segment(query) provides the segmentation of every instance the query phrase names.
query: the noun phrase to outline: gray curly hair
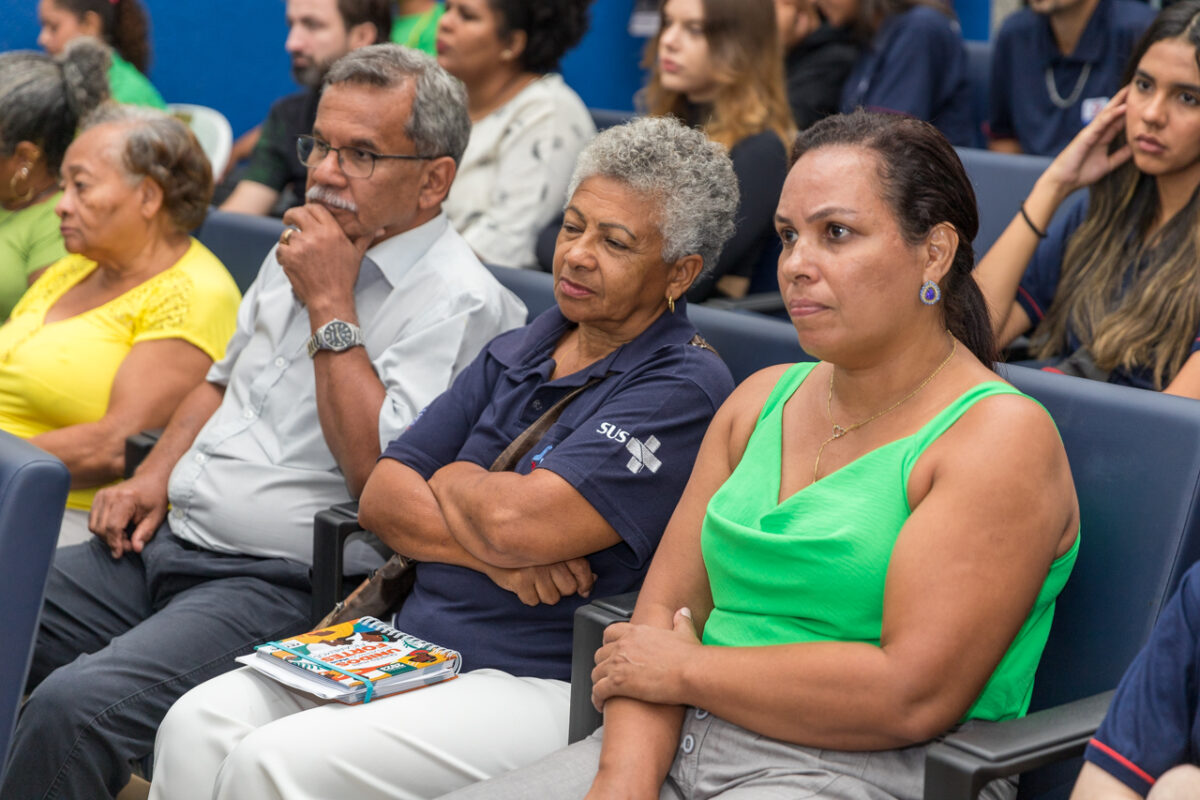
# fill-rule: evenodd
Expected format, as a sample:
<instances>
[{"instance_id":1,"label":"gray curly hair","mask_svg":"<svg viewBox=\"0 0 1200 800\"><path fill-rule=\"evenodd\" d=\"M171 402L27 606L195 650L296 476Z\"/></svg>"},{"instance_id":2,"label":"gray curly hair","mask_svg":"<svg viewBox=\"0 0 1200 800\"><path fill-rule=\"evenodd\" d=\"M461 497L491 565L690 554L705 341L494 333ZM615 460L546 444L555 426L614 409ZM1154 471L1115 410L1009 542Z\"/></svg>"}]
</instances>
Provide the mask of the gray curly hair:
<instances>
[{"instance_id":1,"label":"gray curly hair","mask_svg":"<svg viewBox=\"0 0 1200 800\"><path fill-rule=\"evenodd\" d=\"M663 237L662 259L669 264L689 254L700 254L706 271L715 264L725 243L734 234L739 195L737 179L725 147L708 139L701 131L686 126L672 117L642 117L599 133L580 155L567 192L568 199L586 179L599 176L615 179L656 200L660 206L659 226Z\"/></svg>"},{"instance_id":2,"label":"gray curly hair","mask_svg":"<svg viewBox=\"0 0 1200 800\"><path fill-rule=\"evenodd\" d=\"M467 109L467 96L463 83L445 71L434 58L422 52L394 44L378 44L357 49L336 61L327 73L324 85L351 83L388 89L415 78L415 93L410 114L404 132L413 142L418 155L430 157L450 156L458 164L466 147L470 134L471 124Z\"/></svg>"}]
</instances>

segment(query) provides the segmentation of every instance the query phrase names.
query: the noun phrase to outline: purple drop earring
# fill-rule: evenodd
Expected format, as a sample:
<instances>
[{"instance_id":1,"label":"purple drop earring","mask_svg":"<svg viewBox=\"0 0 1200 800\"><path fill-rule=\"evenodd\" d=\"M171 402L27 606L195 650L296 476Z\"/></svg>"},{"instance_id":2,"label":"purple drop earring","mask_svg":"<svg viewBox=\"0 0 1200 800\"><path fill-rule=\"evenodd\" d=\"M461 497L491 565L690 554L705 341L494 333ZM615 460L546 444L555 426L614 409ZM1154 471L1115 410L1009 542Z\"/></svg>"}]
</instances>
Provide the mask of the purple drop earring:
<instances>
[{"instance_id":1,"label":"purple drop earring","mask_svg":"<svg viewBox=\"0 0 1200 800\"><path fill-rule=\"evenodd\" d=\"M923 304L931 306L937 304L941 298L941 291L939 285L935 282L931 280L927 280L922 285L920 291L920 299Z\"/></svg>"}]
</instances>

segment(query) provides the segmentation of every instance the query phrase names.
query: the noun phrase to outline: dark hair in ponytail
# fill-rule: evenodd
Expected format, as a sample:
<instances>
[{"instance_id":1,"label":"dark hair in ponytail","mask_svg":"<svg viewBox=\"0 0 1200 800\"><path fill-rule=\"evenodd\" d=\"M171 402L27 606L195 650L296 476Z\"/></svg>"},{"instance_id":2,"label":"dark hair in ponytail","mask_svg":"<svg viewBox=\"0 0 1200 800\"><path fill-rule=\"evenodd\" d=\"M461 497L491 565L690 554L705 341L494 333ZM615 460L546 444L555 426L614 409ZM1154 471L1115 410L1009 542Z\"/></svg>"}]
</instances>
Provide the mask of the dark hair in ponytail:
<instances>
[{"instance_id":1,"label":"dark hair in ponytail","mask_svg":"<svg viewBox=\"0 0 1200 800\"><path fill-rule=\"evenodd\" d=\"M20 142L27 141L40 146L51 174L58 174L65 151L74 138L83 118L109 97L109 87L106 74L110 63L108 48L91 37L79 37L67 44L60 56L52 57L40 52L12 51L0 54L0 156L11 156Z\"/></svg>"},{"instance_id":2,"label":"dark hair in ponytail","mask_svg":"<svg viewBox=\"0 0 1200 800\"><path fill-rule=\"evenodd\" d=\"M950 268L941 282L942 296L941 308L947 329L989 368L996 359L996 345L985 300L971 273L975 262L971 243L978 230L978 215L973 188L953 147L932 124L904 116L858 111L851 114L826 117L799 135L791 153L793 165L806 152L829 146L860 146L876 152L880 165L881 195L891 209L905 239L913 246L923 240L936 225L943 222L954 226L959 242Z\"/></svg>"},{"instance_id":3,"label":"dark hair in ponytail","mask_svg":"<svg viewBox=\"0 0 1200 800\"><path fill-rule=\"evenodd\" d=\"M125 60L146 74L150 61L149 26L148 16L137 0L51 0L57 7L74 15L81 20L87 12L94 12L101 22L101 37Z\"/></svg>"}]
</instances>

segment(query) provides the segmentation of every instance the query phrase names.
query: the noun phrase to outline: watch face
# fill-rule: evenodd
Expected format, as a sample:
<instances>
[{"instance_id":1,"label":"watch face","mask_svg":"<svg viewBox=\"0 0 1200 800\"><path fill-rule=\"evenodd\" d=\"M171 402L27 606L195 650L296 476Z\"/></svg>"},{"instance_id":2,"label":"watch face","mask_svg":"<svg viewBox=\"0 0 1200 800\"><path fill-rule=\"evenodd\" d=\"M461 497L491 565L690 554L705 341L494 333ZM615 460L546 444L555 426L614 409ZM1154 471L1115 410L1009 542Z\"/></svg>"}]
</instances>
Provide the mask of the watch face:
<instances>
[{"instance_id":1,"label":"watch face","mask_svg":"<svg viewBox=\"0 0 1200 800\"><path fill-rule=\"evenodd\" d=\"M342 350L353 346L354 342L353 332L349 324L339 320L335 320L326 325L323 332L323 338L325 342L331 349L338 350Z\"/></svg>"}]
</instances>

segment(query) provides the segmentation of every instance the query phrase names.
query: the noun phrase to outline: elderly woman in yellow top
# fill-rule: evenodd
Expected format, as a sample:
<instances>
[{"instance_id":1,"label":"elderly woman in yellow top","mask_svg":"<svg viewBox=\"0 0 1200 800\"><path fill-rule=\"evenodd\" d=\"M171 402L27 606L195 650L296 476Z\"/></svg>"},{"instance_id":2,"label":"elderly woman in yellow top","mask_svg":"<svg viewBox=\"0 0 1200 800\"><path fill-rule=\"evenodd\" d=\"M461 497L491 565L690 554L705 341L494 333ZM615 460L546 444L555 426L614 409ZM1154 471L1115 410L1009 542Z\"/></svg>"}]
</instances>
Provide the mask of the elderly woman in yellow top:
<instances>
[{"instance_id":1,"label":"elderly woman in yellow top","mask_svg":"<svg viewBox=\"0 0 1200 800\"><path fill-rule=\"evenodd\" d=\"M240 296L235 283L218 259L187 233L202 222L212 189L211 167L195 139L183 124L157 111L115 106L101 108L85 121L84 130L67 150L62 166L63 194L56 207L68 256L51 265L26 293L0 330L0 428L27 439L64 460L72 475L72 486L60 544L86 537L86 513L96 488L117 479L124 470L123 439L143 428L164 426L180 399L202 379L212 362L220 358L233 331Z\"/></svg>"}]
</instances>

